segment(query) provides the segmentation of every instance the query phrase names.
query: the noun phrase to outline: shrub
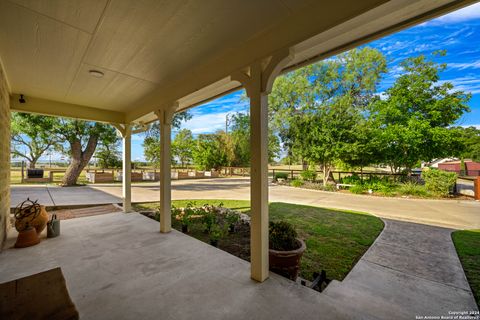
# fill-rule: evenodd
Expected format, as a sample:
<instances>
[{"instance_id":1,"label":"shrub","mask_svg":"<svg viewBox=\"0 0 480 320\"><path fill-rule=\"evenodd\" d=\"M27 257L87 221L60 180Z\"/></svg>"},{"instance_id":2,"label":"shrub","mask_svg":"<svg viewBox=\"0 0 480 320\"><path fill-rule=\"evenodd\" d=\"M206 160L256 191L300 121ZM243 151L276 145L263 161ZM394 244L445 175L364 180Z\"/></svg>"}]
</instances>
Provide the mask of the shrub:
<instances>
[{"instance_id":1,"label":"shrub","mask_svg":"<svg viewBox=\"0 0 480 320\"><path fill-rule=\"evenodd\" d=\"M216 224L212 226L209 232L209 236L210 240L217 241L223 238L226 234L225 229L223 228L219 225Z\"/></svg>"},{"instance_id":2,"label":"shrub","mask_svg":"<svg viewBox=\"0 0 480 320\"><path fill-rule=\"evenodd\" d=\"M391 184L382 184L377 188L376 192L377 192L382 195L389 196L394 195L396 187L395 185Z\"/></svg>"},{"instance_id":3,"label":"shrub","mask_svg":"<svg viewBox=\"0 0 480 320\"><path fill-rule=\"evenodd\" d=\"M292 224L285 221L280 221L278 222L270 222L269 227L269 237L270 249L284 251L288 251L298 249L299 245L297 241L297 233Z\"/></svg>"},{"instance_id":4,"label":"shrub","mask_svg":"<svg viewBox=\"0 0 480 320\"><path fill-rule=\"evenodd\" d=\"M188 202L186 207L183 210L182 214L180 215L180 219L183 226L187 226L191 225L192 221L191 217L196 214L197 210L196 207L195 209L196 203L194 202Z\"/></svg>"},{"instance_id":5,"label":"shrub","mask_svg":"<svg viewBox=\"0 0 480 320\"><path fill-rule=\"evenodd\" d=\"M204 224L206 233L207 232L211 232L210 231L213 225L217 223L217 217L216 213L211 206L204 206L204 210L202 214L201 222Z\"/></svg>"},{"instance_id":6,"label":"shrub","mask_svg":"<svg viewBox=\"0 0 480 320\"><path fill-rule=\"evenodd\" d=\"M427 190L435 194L442 196L448 196L454 185L457 179L457 174L453 172L448 172L440 170L436 170L432 169L433 170L426 170L422 172L422 177L425 182L425 186Z\"/></svg>"},{"instance_id":7,"label":"shrub","mask_svg":"<svg viewBox=\"0 0 480 320\"><path fill-rule=\"evenodd\" d=\"M303 186L304 182L300 180L296 179L291 181L291 186L295 187L299 187Z\"/></svg>"},{"instance_id":8,"label":"shrub","mask_svg":"<svg viewBox=\"0 0 480 320\"><path fill-rule=\"evenodd\" d=\"M398 190L400 194L404 195L421 196L425 196L429 195L425 187L414 182L406 182L402 184L401 184Z\"/></svg>"},{"instance_id":9,"label":"shrub","mask_svg":"<svg viewBox=\"0 0 480 320\"><path fill-rule=\"evenodd\" d=\"M229 210L226 215L225 219L229 226L237 224L240 220L240 215L235 211L233 211Z\"/></svg>"},{"instance_id":10,"label":"shrub","mask_svg":"<svg viewBox=\"0 0 480 320\"><path fill-rule=\"evenodd\" d=\"M364 184L365 189L370 189L375 192L384 193L392 193L395 188L395 185L387 179L383 178L373 177L372 178L367 180Z\"/></svg>"},{"instance_id":11,"label":"shrub","mask_svg":"<svg viewBox=\"0 0 480 320\"><path fill-rule=\"evenodd\" d=\"M353 184L351 185L361 184L362 182L361 178L356 174L355 173L349 176L343 177L340 179L342 184Z\"/></svg>"},{"instance_id":12,"label":"shrub","mask_svg":"<svg viewBox=\"0 0 480 320\"><path fill-rule=\"evenodd\" d=\"M178 208L173 205L171 207L171 219L172 223L176 222L177 221L177 217L180 218L182 213L182 209L180 208ZM158 216L158 222L160 218L160 208L159 206L157 210Z\"/></svg>"},{"instance_id":13,"label":"shrub","mask_svg":"<svg viewBox=\"0 0 480 320\"><path fill-rule=\"evenodd\" d=\"M324 189L322 190L327 191L336 191L336 188L334 184L328 184L322 188Z\"/></svg>"},{"instance_id":14,"label":"shrub","mask_svg":"<svg viewBox=\"0 0 480 320\"><path fill-rule=\"evenodd\" d=\"M358 185L355 185L349 188L349 191L352 193L356 194L360 194L364 193L366 189L365 190L365 186L361 184L356 184Z\"/></svg>"},{"instance_id":15,"label":"shrub","mask_svg":"<svg viewBox=\"0 0 480 320\"><path fill-rule=\"evenodd\" d=\"M302 179L302 180L307 181L313 181L315 180L317 175L316 171L312 170L305 170L301 172L300 175Z\"/></svg>"},{"instance_id":16,"label":"shrub","mask_svg":"<svg viewBox=\"0 0 480 320\"><path fill-rule=\"evenodd\" d=\"M274 181L277 181L279 179L283 179L287 180L288 178L288 173L284 172L275 172L274 179Z\"/></svg>"}]
</instances>

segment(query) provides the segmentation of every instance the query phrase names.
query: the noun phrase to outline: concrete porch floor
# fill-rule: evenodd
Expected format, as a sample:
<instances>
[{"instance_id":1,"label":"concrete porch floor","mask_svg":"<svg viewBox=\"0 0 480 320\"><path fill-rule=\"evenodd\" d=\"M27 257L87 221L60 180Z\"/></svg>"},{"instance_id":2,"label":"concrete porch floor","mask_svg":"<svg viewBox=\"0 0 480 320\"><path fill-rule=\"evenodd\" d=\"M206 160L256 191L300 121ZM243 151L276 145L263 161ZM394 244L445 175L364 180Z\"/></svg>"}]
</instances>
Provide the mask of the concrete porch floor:
<instances>
[{"instance_id":1,"label":"concrete porch floor","mask_svg":"<svg viewBox=\"0 0 480 320\"><path fill-rule=\"evenodd\" d=\"M104 215L62 221L60 238L44 239L38 246L21 249L6 249L0 255L0 283L60 266L65 277L70 295L80 313L81 319L313 319L351 319L333 299L273 274L264 284L250 280L250 263L174 230L168 234L160 234L158 223L136 213L114 213ZM11 247L15 239L12 231L7 244Z\"/></svg>"}]
</instances>

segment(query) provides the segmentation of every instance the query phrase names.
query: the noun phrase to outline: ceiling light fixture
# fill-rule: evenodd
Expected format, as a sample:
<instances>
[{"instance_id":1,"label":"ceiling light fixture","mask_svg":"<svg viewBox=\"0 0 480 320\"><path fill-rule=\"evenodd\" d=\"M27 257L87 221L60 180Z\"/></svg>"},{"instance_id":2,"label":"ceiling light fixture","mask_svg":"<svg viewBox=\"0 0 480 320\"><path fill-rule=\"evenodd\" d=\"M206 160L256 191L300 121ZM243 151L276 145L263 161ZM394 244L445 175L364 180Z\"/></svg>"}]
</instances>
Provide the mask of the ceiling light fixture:
<instances>
[{"instance_id":1,"label":"ceiling light fixture","mask_svg":"<svg viewBox=\"0 0 480 320\"><path fill-rule=\"evenodd\" d=\"M92 75L94 77L98 78L102 78L104 75L104 73L98 70L89 70L90 75Z\"/></svg>"}]
</instances>

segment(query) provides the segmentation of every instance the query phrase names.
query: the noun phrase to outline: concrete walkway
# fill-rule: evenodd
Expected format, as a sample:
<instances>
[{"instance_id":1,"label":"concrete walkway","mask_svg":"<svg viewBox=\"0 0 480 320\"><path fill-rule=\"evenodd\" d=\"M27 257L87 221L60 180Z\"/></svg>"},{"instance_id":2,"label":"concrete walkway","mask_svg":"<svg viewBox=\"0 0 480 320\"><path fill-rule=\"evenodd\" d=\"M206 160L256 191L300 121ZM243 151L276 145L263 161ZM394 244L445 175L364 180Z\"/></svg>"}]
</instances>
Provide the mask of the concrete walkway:
<instances>
[{"instance_id":1,"label":"concrete walkway","mask_svg":"<svg viewBox=\"0 0 480 320\"><path fill-rule=\"evenodd\" d=\"M270 185L269 200L273 202L285 202L330 208L360 211L371 213L380 217L459 229L480 228L480 202L465 200L432 200L374 197L341 193L317 191L274 185ZM121 184L107 184L81 187L62 188L57 186L12 186L11 199L12 207L29 197L33 199L39 199L41 203L51 206L55 205L60 206L71 205L121 203ZM249 200L250 196L249 178L244 178L222 179L184 180L172 181L172 199L230 199ZM159 190L158 183L133 184L132 191L132 202L150 202L159 200Z\"/></svg>"},{"instance_id":2,"label":"concrete walkway","mask_svg":"<svg viewBox=\"0 0 480 320\"><path fill-rule=\"evenodd\" d=\"M344 306L345 310L361 319L414 319L418 316L448 316L450 311L469 311L478 310L473 296L451 239L451 229L423 225L384 219L385 227L381 234L369 249L342 282L334 281L322 292Z\"/></svg>"}]
</instances>

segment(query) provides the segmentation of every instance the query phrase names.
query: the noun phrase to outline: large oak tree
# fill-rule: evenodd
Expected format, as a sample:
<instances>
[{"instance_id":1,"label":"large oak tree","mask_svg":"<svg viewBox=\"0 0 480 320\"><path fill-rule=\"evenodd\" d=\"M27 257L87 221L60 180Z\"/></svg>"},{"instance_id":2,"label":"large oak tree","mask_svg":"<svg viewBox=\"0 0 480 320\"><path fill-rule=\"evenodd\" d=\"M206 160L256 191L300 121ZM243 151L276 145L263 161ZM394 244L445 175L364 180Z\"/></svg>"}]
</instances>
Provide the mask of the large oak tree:
<instances>
[{"instance_id":1,"label":"large oak tree","mask_svg":"<svg viewBox=\"0 0 480 320\"><path fill-rule=\"evenodd\" d=\"M60 151L70 156L70 163L62 180L62 186L71 186L76 184L79 176L91 159L98 145L113 145L117 142L119 138L115 129L111 125L95 122L67 119L61 118L55 128L55 133L64 143L59 146Z\"/></svg>"}]
</instances>

